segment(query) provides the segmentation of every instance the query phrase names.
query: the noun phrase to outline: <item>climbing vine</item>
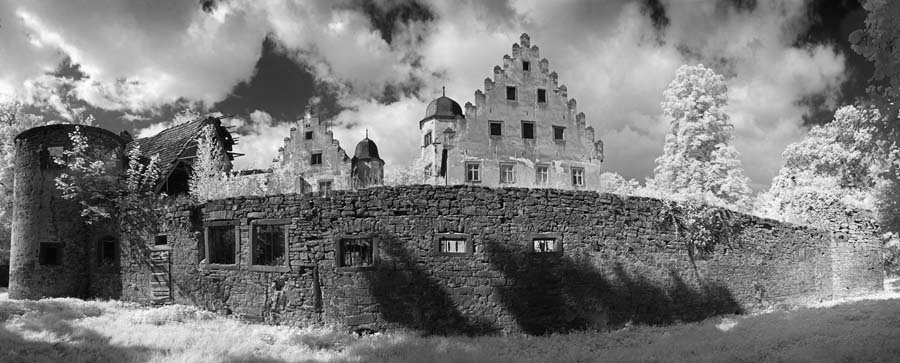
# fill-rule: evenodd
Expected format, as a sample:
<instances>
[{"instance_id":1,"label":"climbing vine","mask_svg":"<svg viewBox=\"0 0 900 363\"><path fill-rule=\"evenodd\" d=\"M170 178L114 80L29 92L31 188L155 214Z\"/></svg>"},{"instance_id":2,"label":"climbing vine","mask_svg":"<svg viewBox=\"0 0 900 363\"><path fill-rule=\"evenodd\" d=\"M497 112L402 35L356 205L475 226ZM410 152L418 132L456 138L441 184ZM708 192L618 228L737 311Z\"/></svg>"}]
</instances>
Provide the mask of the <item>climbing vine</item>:
<instances>
[{"instance_id":1,"label":"climbing vine","mask_svg":"<svg viewBox=\"0 0 900 363\"><path fill-rule=\"evenodd\" d=\"M680 201L663 200L660 218L663 224L672 226L679 237L684 237L688 245L688 253L692 258L695 252L708 253L714 252L717 246L733 246L736 242L736 237L744 226L736 216L735 212L724 208L710 206L697 199L687 199Z\"/></svg>"}]
</instances>

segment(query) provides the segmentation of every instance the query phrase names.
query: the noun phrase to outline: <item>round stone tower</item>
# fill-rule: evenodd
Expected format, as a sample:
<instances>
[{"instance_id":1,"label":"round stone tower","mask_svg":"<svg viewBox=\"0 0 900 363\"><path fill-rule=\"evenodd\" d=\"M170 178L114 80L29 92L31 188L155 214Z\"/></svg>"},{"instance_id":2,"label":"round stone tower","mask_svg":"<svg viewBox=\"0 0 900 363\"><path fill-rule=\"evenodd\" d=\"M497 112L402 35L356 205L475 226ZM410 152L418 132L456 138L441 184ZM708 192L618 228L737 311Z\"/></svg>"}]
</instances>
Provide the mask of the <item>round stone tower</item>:
<instances>
[{"instance_id":1,"label":"round stone tower","mask_svg":"<svg viewBox=\"0 0 900 363\"><path fill-rule=\"evenodd\" d=\"M110 223L88 225L82 217L79 202L63 199L54 179L67 170L55 160L64 156L62 151L72 149L70 134L78 127L89 145L89 154L108 161L112 174L119 175L124 168L124 140L110 131L95 127L58 124L33 128L20 133L15 139L14 180L9 296L13 299L31 299L66 296L80 297L92 295L91 277L104 272L113 273L118 263L118 245L110 246L110 239L118 240L117 228Z\"/></svg>"}]
</instances>

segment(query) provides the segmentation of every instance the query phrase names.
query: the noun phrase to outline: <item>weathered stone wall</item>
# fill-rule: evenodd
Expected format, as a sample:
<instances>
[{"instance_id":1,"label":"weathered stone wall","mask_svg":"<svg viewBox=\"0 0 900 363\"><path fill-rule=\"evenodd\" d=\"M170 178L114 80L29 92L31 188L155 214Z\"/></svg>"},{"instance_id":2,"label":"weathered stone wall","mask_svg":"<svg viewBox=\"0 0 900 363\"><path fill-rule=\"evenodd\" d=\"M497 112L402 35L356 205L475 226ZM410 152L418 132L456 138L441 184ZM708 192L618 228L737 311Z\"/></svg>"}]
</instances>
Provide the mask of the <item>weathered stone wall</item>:
<instances>
[{"instance_id":1,"label":"weathered stone wall","mask_svg":"<svg viewBox=\"0 0 900 363\"><path fill-rule=\"evenodd\" d=\"M118 266L107 266L102 268L98 267L96 239L106 236L118 237L117 226L87 226L81 216L81 206L76 202L63 199L53 180L65 171L53 162L53 156L61 156L62 149L69 149L73 146L68 135L75 130L76 125L53 125L29 129L15 138L14 183L14 207L12 221L12 237L10 259L10 282L9 297L15 299L34 299L43 297L72 296L96 296L105 297L118 296ZM119 136L100 128L79 125L92 150L104 157L117 158L118 166L121 171L124 143ZM59 264L41 264L40 257L42 243L56 250Z\"/></svg>"},{"instance_id":2,"label":"weathered stone wall","mask_svg":"<svg viewBox=\"0 0 900 363\"><path fill-rule=\"evenodd\" d=\"M833 274L831 233L738 214L741 228L730 245L717 247L713 253L687 254L688 244L667 225L660 222L661 201L590 192L543 189L493 189L464 186L443 187L407 186L330 193L327 197L302 195L231 199L207 203L201 211L186 209L168 212L162 232L167 233L171 255L170 275L174 301L257 319L285 323L333 323L351 327L388 328L404 327L432 332L532 332L633 322L658 323L700 319L715 314L831 298L837 277ZM266 218L289 222L287 262L280 266L251 266L251 225ZM239 238L235 265L213 265L205 262L202 225L219 221L231 221L237 225ZM123 261L124 299L151 302L145 248L134 248ZM376 242L376 264L370 268L337 267L335 245L344 237L371 236ZM448 255L436 252L436 241L447 234L466 239L473 247L470 254ZM562 242L561 253L533 253L530 247L534 236L552 236ZM881 262L844 253L840 258L857 267ZM874 288L874 275L858 279L867 289Z\"/></svg>"}]
</instances>

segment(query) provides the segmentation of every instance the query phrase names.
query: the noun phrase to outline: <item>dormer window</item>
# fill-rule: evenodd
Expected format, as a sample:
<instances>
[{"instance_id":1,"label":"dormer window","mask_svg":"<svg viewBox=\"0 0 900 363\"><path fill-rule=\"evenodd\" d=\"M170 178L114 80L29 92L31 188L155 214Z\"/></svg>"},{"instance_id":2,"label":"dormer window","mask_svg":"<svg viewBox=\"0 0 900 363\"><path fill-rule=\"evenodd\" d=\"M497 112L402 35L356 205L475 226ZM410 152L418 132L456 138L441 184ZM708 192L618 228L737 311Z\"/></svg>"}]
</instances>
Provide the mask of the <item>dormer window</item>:
<instances>
[{"instance_id":1,"label":"dormer window","mask_svg":"<svg viewBox=\"0 0 900 363\"><path fill-rule=\"evenodd\" d=\"M530 71L530 62L528 61L523 61L522 63L523 67L523 71Z\"/></svg>"},{"instance_id":2,"label":"dormer window","mask_svg":"<svg viewBox=\"0 0 900 363\"><path fill-rule=\"evenodd\" d=\"M506 89L506 99L509 100L515 100L517 99L516 94L516 87L514 86L507 86Z\"/></svg>"}]
</instances>

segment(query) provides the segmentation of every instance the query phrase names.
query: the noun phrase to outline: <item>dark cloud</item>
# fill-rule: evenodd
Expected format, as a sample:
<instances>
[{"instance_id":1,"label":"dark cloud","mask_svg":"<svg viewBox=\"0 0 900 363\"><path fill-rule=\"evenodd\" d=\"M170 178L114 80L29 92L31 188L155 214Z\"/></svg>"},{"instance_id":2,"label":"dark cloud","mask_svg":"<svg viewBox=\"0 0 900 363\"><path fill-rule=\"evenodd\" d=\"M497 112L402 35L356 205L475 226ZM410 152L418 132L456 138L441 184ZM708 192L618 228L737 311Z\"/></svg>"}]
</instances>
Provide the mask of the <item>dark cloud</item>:
<instances>
[{"instance_id":1,"label":"dark cloud","mask_svg":"<svg viewBox=\"0 0 900 363\"><path fill-rule=\"evenodd\" d=\"M660 0L644 0L642 4L642 13L646 15L651 19L654 29L658 32L663 32L670 23L670 19L666 15L665 7Z\"/></svg>"},{"instance_id":2,"label":"dark cloud","mask_svg":"<svg viewBox=\"0 0 900 363\"><path fill-rule=\"evenodd\" d=\"M389 44L392 42L394 34L398 24L420 21L421 22L427 22L434 19L434 15L428 7L415 0L405 1L393 1L359 0L357 4L362 11L369 19L373 26L380 34L382 38Z\"/></svg>"}]
</instances>

